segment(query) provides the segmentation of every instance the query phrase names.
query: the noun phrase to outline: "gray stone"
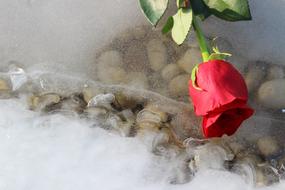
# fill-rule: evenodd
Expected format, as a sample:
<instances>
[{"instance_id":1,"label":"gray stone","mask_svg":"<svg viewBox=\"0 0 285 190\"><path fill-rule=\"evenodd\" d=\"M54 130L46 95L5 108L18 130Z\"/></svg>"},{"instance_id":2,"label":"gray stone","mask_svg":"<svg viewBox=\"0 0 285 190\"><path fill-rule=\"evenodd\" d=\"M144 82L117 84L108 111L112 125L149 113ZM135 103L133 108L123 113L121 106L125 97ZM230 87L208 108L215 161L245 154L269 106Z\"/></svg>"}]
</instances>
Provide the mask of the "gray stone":
<instances>
[{"instance_id":1,"label":"gray stone","mask_svg":"<svg viewBox=\"0 0 285 190\"><path fill-rule=\"evenodd\" d=\"M58 94L52 93L46 93L48 94L44 94L36 96L32 96L28 99L28 103L30 107L30 109L37 111L46 111L48 112L53 110L53 108L58 108L58 106L54 106L54 105L58 105L59 102L60 104L61 98Z\"/></svg>"},{"instance_id":2,"label":"gray stone","mask_svg":"<svg viewBox=\"0 0 285 190\"><path fill-rule=\"evenodd\" d=\"M148 79L144 73L140 72L129 72L127 76L126 84L131 87L137 88L148 89L149 85L148 84Z\"/></svg>"},{"instance_id":3,"label":"gray stone","mask_svg":"<svg viewBox=\"0 0 285 190\"><path fill-rule=\"evenodd\" d=\"M12 94L12 88L10 84L11 83L6 82L8 81L4 79L0 79L0 98L11 98Z\"/></svg>"},{"instance_id":4,"label":"gray stone","mask_svg":"<svg viewBox=\"0 0 285 190\"><path fill-rule=\"evenodd\" d=\"M181 68L176 64L169 64L165 66L161 72L161 75L164 80L169 81L178 75L182 72Z\"/></svg>"},{"instance_id":5,"label":"gray stone","mask_svg":"<svg viewBox=\"0 0 285 190\"><path fill-rule=\"evenodd\" d=\"M196 64L198 64L202 62L201 54L199 49L197 48L190 48L192 49L188 49L185 53L177 62L178 66L186 72L190 74L191 74L192 70Z\"/></svg>"},{"instance_id":6,"label":"gray stone","mask_svg":"<svg viewBox=\"0 0 285 190\"><path fill-rule=\"evenodd\" d=\"M277 142L273 137L268 136L260 138L257 142L257 146L261 154L266 157L274 155L278 153L280 147L279 147Z\"/></svg>"},{"instance_id":7,"label":"gray stone","mask_svg":"<svg viewBox=\"0 0 285 190\"><path fill-rule=\"evenodd\" d=\"M167 63L167 51L165 46L161 40L157 39L151 39L147 44L147 53L149 61L150 67L152 70L157 71L161 70Z\"/></svg>"},{"instance_id":8,"label":"gray stone","mask_svg":"<svg viewBox=\"0 0 285 190\"><path fill-rule=\"evenodd\" d=\"M118 51L114 50L110 50L110 51L103 52L98 58L98 60L97 60L99 65L103 65L109 67L119 67L123 65L122 55Z\"/></svg>"},{"instance_id":9,"label":"gray stone","mask_svg":"<svg viewBox=\"0 0 285 190\"><path fill-rule=\"evenodd\" d=\"M265 73L264 69L260 66L250 66L248 69L248 71L245 76L245 81L249 92L252 92L258 88L265 75Z\"/></svg>"},{"instance_id":10,"label":"gray stone","mask_svg":"<svg viewBox=\"0 0 285 190\"><path fill-rule=\"evenodd\" d=\"M126 78L127 74L125 70L121 67L109 67L105 65L98 65L98 70L97 75L100 81L107 84L122 84L126 82Z\"/></svg>"},{"instance_id":11,"label":"gray stone","mask_svg":"<svg viewBox=\"0 0 285 190\"><path fill-rule=\"evenodd\" d=\"M267 72L267 80L279 79L284 78L285 75L284 70L281 66L273 65L271 66L270 66Z\"/></svg>"},{"instance_id":12,"label":"gray stone","mask_svg":"<svg viewBox=\"0 0 285 190\"><path fill-rule=\"evenodd\" d=\"M188 82L190 78L190 75L186 74L183 74L176 77L171 80L168 86L169 92L171 96L179 97L188 95Z\"/></svg>"},{"instance_id":13,"label":"gray stone","mask_svg":"<svg viewBox=\"0 0 285 190\"><path fill-rule=\"evenodd\" d=\"M101 54L98 59L97 68L97 75L100 81L107 84L118 84L123 83L126 79L126 72L123 68L123 63L121 54L117 51L113 50L109 51L107 51Z\"/></svg>"},{"instance_id":14,"label":"gray stone","mask_svg":"<svg viewBox=\"0 0 285 190\"><path fill-rule=\"evenodd\" d=\"M262 84L259 89L258 92L258 101L264 106L269 108L273 108L277 109L281 108L285 108L285 79L276 79L274 80L268 81Z\"/></svg>"}]
</instances>

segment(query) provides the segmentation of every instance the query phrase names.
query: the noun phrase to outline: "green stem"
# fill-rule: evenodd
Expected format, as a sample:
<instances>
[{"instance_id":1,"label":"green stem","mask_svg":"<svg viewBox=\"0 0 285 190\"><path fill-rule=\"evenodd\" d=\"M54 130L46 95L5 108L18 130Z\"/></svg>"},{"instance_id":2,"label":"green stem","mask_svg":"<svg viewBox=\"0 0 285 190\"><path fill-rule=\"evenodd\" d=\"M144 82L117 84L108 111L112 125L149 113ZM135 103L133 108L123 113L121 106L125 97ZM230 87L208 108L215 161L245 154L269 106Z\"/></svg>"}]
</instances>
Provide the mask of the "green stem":
<instances>
[{"instance_id":1,"label":"green stem","mask_svg":"<svg viewBox=\"0 0 285 190\"><path fill-rule=\"evenodd\" d=\"M205 62L209 60L210 52L208 47L207 42L204 35L202 30L196 18L196 16L193 16L193 26L195 30L197 37L201 52L202 56L203 62Z\"/></svg>"}]
</instances>

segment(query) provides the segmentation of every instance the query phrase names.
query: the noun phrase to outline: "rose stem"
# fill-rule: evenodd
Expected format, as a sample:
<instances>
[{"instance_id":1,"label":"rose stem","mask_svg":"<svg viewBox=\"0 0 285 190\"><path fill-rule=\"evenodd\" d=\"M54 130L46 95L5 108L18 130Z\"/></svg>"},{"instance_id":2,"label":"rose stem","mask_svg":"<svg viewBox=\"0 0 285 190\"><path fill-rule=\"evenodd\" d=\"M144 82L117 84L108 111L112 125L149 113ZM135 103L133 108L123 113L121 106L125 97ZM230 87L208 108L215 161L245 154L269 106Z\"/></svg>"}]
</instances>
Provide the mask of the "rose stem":
<instances>
[{"instance_id":1,"label":"rose stem","mask_svg":"<svg viewBox=\"0 0 285 190\"><path fill-rule=\"evenodd\" d=\"M193 26L196 33L196 34L200 48L202 56L203 62L205 62L209 60L210 53L209 50L206 39L205 38L205 37L201 28L199 25L198 20L197 20L195 15L193 15Z\"/></svg>"}]
</instances>

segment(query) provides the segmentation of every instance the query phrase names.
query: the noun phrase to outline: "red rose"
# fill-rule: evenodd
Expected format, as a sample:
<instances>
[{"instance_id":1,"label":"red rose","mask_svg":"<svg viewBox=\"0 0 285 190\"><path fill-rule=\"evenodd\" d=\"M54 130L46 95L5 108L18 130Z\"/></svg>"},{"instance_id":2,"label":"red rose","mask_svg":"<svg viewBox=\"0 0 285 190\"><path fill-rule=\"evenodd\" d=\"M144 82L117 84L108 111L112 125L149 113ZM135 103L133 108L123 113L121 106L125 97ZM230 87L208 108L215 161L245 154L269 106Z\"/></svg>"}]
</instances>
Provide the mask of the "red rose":
<instances>
[{"instance_id":1,"label":"red rose","mask_svg":"<svg viewBox=\"0 0 285 190\"><path fill-rule=\"evenodd\" d=\"M234 134L243 121L251 116L254 110L247 106L248 94L247 88L244 80L240 73L229 63L221 60L210 60L212 61L205 62L199 65L196 74L196 79L195 83L197 87L194 87L191 80L189 82L189 91L194 107L195 114L203 117L203 124L202 122L204 137L219 137L225 134L230 135Z\"/></svg>"}]
</instances>

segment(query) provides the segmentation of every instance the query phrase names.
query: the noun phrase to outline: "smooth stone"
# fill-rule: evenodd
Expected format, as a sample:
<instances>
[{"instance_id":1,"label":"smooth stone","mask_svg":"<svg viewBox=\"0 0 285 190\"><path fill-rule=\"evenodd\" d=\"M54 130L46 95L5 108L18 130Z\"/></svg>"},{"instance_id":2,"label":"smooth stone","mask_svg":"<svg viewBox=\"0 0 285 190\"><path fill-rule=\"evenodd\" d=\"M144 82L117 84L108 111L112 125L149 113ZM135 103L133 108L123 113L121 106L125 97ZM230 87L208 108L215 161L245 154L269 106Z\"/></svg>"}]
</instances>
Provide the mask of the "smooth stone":
<instances>
[{"instance_id":1,"label":"smooth stone","mask_svg":"<svg viewBox=\"0 0 285 190\"><path fill-rule=\"evenodd\" d=\"M121 136L126 137L128 137L133 136L132 132L133 134L134 123L130 122L126 121L128 122L119 122L118 126L118 130Z\"/></svg>"},{"instance_id":2,"label":"smooth stone","mask_svg":"<svg viewBox=\"0 0 285 190\"><path fill-rule=\"evenodd\" d=\"M88 107L88 108L84 110L84 112L87 116L87 118L92 119L102 119L106 120L108 115L108 110L106 108L100 107Z\"/></svg>"},{"instance_id":3,"label":"smooth stone","mask_svg":"<svg viewBox=\"0 0 285 190\"><path fill-rule=\"evenodd\" d=\"M119 113L124 119L125 120L131 122L135 122L136 117L135 114L130 110L132 109L126 109L124 110Z\"/></svg>"},{"instance_id":4,"label":"smooth stone","mask_svg":"<svg viewBox=\"0 0 285 190\"><path fill-rule=\"evenodd\" d=\"M138 123L137 125L138 129L138 133L137 131L138 136L144 136L148 135L149 132L154 133L152 132L157 133L159 132L160 125L156 124L158 123L148 122L141 122L143 123Z\"/></svg>"},{"instance_id":5,"label":"smooth stone","mask_svg":"<svg viewBox=\"0 0 285 190\"><path fill-rule=\"evenodd\" d=\"M169 64L165 66L161 72L161 75L164 80L169 81L178 75L182 72L181 68L176 64Z\"/></svg>"},{"instance_id":6,"label":"smooth stone","mask_svg":"<svg viewBox=\"0 0 285 190\"><path fill-rule=\"evenodd\" d=\"M176 77L171 80L168 86L169 92L171 96L179 97L188 95L188 82L190 78L190 75L186 74L184 74Z\"/></svg>"},{"instance_id":7,"label":"smooth stone","mask_svg":"<svg viewBox=\"0 0 285 190\"><path fill-rule=\"evenodd\" d=\"M140 72L129 72L127 78L126 83L127 85L132 87L144 89L148 89L149 85L148 84L148 79L144 73Z\"/></svg>"},{"instance_id":8,"label":"smooth stone","mask_svg":"<svg viewBox=\"0 0 285 190\"><path fill-rule=\"evenodd\" d=\"M8 84L5 80L1 79L0 80L0 91L4 91L11 90L10 86Z\"/></svg>"},{"instance_id":9,"label":"smooth stone","mask_svg":"<svg viewBox=\"0 0 285 190\"><path fill-rule=\"evenodd\" d=\"M268 81L262 84L259 89L258 92L258 100L260 104L264 106L269 108L276 109L285 108L285 98L284 94L285 90L285 79L276 79L274 80Z\"/></svg>"},{"instance_id":10,"label":"smooth stone","mask_svg":"<svg viewBox=\"0 0 285 190\"><path fill-rule=\"evenodd\" d=\"M274 155L278 153L280 148L278 145L277 141L273 138L269 136L265 136L267 137L263 137L259 139L258 138L257 145L257 146L261 154L266 157Z\"/></svg>"},{"instance_id":11,"label":"smooth stone","mask_svg":"<svg viewBox=\"0 0 285 190\"><path fill-rule=\"evenodd\" d=\"M151 39L147 44L147 53L149 61L150 67L153 71L158 71L162 69L167 63L167 50L165 46L161 40L157 39Z\"/></svg>"},{"instance_id":12,"label":"smooth stone","mask_svg":"<svg viewBox=\"0 0 285 190\"><path fill-rule=\"evenodd\" d=\"M73 94L69 97L62 100L61 103L61 110L68 111L73 111L78 113L82 113L87 104L84 100L82 94L75 94L77 93Z\"/></svg>"},{"instance_id":13,"label":"smooth stone","mask_svg":"<svg viewBox=\"0 0 285 190\"><path fill-rule=\"evenodd\" d=\"M107 84L121 84L126 82L127 76L127 72L121 67L109 67L106 65L98 65L98 70L97 75L100 81Z\"/></svg>"},{"instance_id":14,"label":"smooth stone","mask_svg":"<svg viewBox=\"0 0 285 190\"><path fill-rule=\"evenodd\" d=\"M104 52L99 56L97 61L98 65L102 65L106 67L119 67L123 65L123 61L121 53L115 50L109 50Z\"/></svg>"},{"instance_id":15,"label":"smooth stone","mask_svg":"<svg viewBox=\"0 0 285 190\"><path fill-rule=\"evenodd\" d=\"M263 68L260 66L251 66L248 68L248 72L246 73L245 80L247 87L249 92L253 92L256 88L257 89L265 75L265 73L264 68Z\"/></svg>"},{"instance_id":16,"label":"smooth stone","mask_svg":"<svg viewBox=\"0 0 285 190\"><path fill-rule=\"evenodd\" d=\"M158 105L154 104L147 104L144 109L144 111L146 111L152 114L153 115L158 116L160 121L158 122L167 122L169 118L169 115L165 112L161 110L160 109Z\"/></svg>"},{"instance_id":17,"label":"smooth stone","mask_svg":"<svg viewBox=\"0 0 285 190\"><path fill-rule=\"evenodd\" d=\"M10 84L4 79L0 79L0 98L6 98L4 99L9 98L11 98L12 94L12 89Z\"/></svg>"},{"instance_id":18,"label":"smooth stone","mask_svg":"<svg viewBox=\"0 0 285 190\"><path fill-rule=\"evenodd\" d=\"M101 89L95 88L91 88L86 85L83 89L82 92L84 101L87 103L95 96L99 94L103 94L105 92Z\"/></svg>"},{"instance_id":19,"label":"smooth stone","mask_svg":"<svg viewBox=\"0 0 285 190\"><path fill-rule=\"evenodd\" d=\"M242 162L245 163L249 163L254 166L255 166L263 162L262 158L259 156L245 151L237 155L237 159Z\"/></svg>"},{"instance_id":20,"label":"smooth stone","mask_svg":"<svg viewBox=\"0 0 285 190\"><path fill-rule=\"evenodd\" d=\"M108 94L100 94L95 96L91 99L90 100L88 103L87 107L103 107L109 110L112 110L113 109L111 104L114 102L115 102L115 95L110 93L106 93Z\"/></svg>"},{"instance_id":21,"label":"smooth stone","mask_svg":"<svg viewBox=\"0 0 285 190\"><path fill-rule=\"evenodd\" d=\"M168 97L169 97L169 94L167 86L165 85L166 86L162 86L158 88L154 89L153 90L163 96Z\"/></svg>"},{"instance_id":22,"label":"smooth stone","mask_svg":"<svg viewBox=\"0 0 285 190\"><path fill-rule=\"evenodd\" d=\"M280 79L284 78L285 75L284 70L281 66L273 65L268 69L267 76L267 80Z\"/></svg>"},{"instance_id":23,"label":"smooth stone","mask_svg":"<svg viewBox=\"0 0 285 190\"><path fill-rule=\"evenodd\" d=\"M53 110L53 105L60 103L61 99L61 97L57 94L51 93L47 93L49 94L45 94L37 96L31 96L28 101L29 103L30 109L38 111L48 111L46 112ZM58 108L58 106L55 106L55 108Z\"/></svg>"},{"instance_id":24,"label":"smooth stone","mask_svg":"<svg viewBox=\"0 0 285 190\"><path fill-rule=\"evenodd\" d=\"M104 82L102 83L113 84L118 84L123 83L126 79L126 72L123 68L123 63L121 54L117 51L113 50L109 51L107 51L101 54L99 58L98 59L97 71L97 75L100 81Z\"/></svg>"},{"instance_id":25,"label":"smooth stone","mask_svg":"<svg viewBox=\"0 0 285 190\"><path fill-rule=\"evenodd\" d=\"M154 73L150 73L148 76L149 82L149 84L154 91L156 91L158 89L165 88L167 85L166 81L164 81L164 80L160 74L161 73L155 72Z\"/></svg>"},{"instance_id":26,"label":"smooth stone","mask_svg":"<svg viewBox=\"0 0 285 190\"><path fill-rule=\"evenodd\" d=\"M191 74L192 70L196 64L198 64L202 62L201 54L199 49L195 48L190 48L192 49L188 49L185 53L177 62L178 66L186 72L190 74Z\"/></svg>"},{"instance_id":27,"label":"smooth stone","mask_svg":"<svg viewBox=\"0 0 285 190\"><path fill-rule=\"evenodd\" d=\"M140 105L141 103L142 102L138 102L135 98L136 97L126 95L124 92L119 91L115 93L115 103L117 106L118 107L122 109L133 109L137 107L139 103Z\"/></svg>"},{"instance_id":28,"label":"smooth stone","mask_svg":"<svg viewBox=\"0 0 285 190\"><path fill-rule=\"evenodd\" d=\"M140 72L142 71L146 71L148 66L148 59L146 59L147 54L146 51L144 44L139 41L134 41L130 43L124 51L123 61L124 61L127 71L136 71Z\"/></svg>"},{"instance_id":29,"label":"smooth stone","mask_svg":"<svg viewBox=\"0 0 285 190\"><path fill-rule=\"evenodd\" d=\"M259 164L257 168L256 169L256 186L259 187L268 186L279 182L279 177L281 176L277 173L275 168L274 168L270 165L266 163L262 163L264 164Z\"/></svg>"},{"instance_id":30,"label":"smooth stone","mask_svg":"<svg viewBox=\"0 0 285 190\"><path fill-rule=\"evenodd\" d=\"M281 158L278 159L277 166L278 169L283 171L284 173L285 171L285 155L283 154ZM285 173L282 174L285 175Z\"/></svg>"},{"instance_id":31,"label":"smooth stone","mask_svg":"<svg viewBox=\"0 0 285 190\"><path fill-rule=\"evenodd\" d=\"M258 168L256 169L255 170L255 186L258 188L263 187L267 185L267 180L265 175L262 171L262 169Z\"/></svg>"}]
</instances>

